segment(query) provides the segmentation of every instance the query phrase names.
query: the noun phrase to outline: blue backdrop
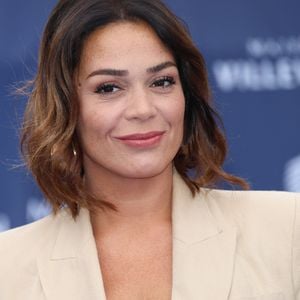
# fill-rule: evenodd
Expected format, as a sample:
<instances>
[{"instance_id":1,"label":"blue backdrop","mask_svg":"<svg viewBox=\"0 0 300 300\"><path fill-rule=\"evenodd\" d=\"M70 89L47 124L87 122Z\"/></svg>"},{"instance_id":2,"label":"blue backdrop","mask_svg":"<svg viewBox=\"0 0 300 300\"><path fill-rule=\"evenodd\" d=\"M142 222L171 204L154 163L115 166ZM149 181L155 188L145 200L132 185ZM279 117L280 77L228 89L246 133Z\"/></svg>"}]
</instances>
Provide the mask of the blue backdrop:
<instances>
[{"instance_id":1,"label":"blue backdrop","mask_svg":"<svg viewBox=\"0 0 300 300\"><path fill-rule=\"evenodd\" d=\"M168 0L168 4L189 26L192 36L206 59L214 98L223 118L230 148L228 159L225 165L227 170L245 178L249 181L253 189L268 189L300 191L300 20L299 16L300 2L292 0L263 0L242 1L234 0L228 1ZM55 0L1 0L0 5L0 180L0 231L33 221L48 213L49 209L30 175L22 165L18 148L18 131L26 99L13 94L17 83L32 78L36 69L37 51L41 32L51 9L55 4Z\"/></svg>"}]
</instances>

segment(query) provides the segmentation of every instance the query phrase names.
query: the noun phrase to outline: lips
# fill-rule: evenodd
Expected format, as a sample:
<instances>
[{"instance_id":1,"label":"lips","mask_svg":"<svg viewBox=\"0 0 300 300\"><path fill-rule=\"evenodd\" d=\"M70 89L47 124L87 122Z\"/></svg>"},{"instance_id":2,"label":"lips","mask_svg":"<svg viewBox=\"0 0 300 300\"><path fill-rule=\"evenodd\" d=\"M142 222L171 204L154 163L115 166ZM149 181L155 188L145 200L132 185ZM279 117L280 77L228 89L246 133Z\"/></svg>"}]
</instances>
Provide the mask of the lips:
<instances>
[{"instance_id":1,"label":"lips","mask_svg":"<svg viewBox=\"0 0 300 300\"><path fill-rule=\"evenodd\" d=\"M164 131L151 131L153 132L141 133L135 133L133 134L116 137L119 140L123 143L130 146L137 147L147 147L154 146L159 143L164 133Z\"/></svg>"}]
</instances>

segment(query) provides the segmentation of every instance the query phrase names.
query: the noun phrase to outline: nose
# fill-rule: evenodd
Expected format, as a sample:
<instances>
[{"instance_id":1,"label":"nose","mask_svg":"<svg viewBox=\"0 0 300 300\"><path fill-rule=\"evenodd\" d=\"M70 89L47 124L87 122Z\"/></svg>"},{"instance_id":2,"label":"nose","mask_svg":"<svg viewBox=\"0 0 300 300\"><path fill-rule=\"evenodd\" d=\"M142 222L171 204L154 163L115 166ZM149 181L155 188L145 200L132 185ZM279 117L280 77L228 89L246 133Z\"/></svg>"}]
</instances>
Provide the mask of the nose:
<instances>
[{"instance_id":1,"label":"nose","mask_svg":"<svg viewBox=\"0 0 300 300\"><path fill-rule=\"evenodd\" d=\"M125 115L126 119L130 120L134 119L143 121L154 117L156 113L156 109L153 96L148 90L147 92L147 88L141 87L137 87L133 89L132 90L128 97L127 102Z\"/></svg>"}]
</instances>

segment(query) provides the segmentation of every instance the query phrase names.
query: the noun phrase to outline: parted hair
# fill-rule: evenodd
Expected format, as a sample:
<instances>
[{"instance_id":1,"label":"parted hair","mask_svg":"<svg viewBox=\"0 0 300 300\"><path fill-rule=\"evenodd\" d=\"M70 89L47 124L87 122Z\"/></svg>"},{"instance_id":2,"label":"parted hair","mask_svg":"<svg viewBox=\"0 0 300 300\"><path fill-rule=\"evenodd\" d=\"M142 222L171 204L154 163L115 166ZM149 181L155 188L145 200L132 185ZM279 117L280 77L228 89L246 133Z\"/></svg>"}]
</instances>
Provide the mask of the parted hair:
<instances>
[{"instance_id":1,"label":"parted hair","mask_svg":"<svg viewBox=\"0 0 300 300\"><path fill-rule=\"evenodd\" d=\"M144 22L148 24L174 56L178 68L185 99L184 139L173 161L174 166L194 195L202 187L212 186L221 181L226 181L234 185L248 186L243 180L227 173L222 168L227 152L226 140L220 128L221 121L213 106L204 59L194 44L185 24L177 17L159 0L60 0L50 15L44 31L40 47L38 69L31 88L22 126L21 147L25 162L33 174L55 213L63 206L67 207L74 218L78 215L79 207L85 207L91 210L98 208L116 208L111 204L90 194L84 186L84 169L82 159L82 151L76 131L79 110L74 77L79 65L84 42L93 31L114 22ZM189 171L193 169L193 176L189 176Z\"/></svg>"}]
</instances>

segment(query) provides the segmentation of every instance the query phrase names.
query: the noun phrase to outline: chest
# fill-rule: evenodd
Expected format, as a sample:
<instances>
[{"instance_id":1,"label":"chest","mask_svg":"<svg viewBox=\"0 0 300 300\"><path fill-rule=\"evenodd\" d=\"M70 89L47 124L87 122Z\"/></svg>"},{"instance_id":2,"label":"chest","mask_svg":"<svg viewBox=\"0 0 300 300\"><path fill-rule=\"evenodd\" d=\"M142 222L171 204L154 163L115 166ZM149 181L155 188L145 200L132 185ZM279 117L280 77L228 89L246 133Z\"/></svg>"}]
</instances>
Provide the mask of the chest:
<instances>
[{"instance_id":1,"label":"chest","mask_svg":"<svg viewBox=\"0 0 300 300\"><path fill-rule=\"evenodd\" d=\"M149 300L155 299L166 300L171 299L172 281L172 240L171 234L152 239L136 239L122 238L116 241L112 240L97 242L99 261L107 300L123 299L138 300L142 299Z\"/></svg>"}]
</instances>

